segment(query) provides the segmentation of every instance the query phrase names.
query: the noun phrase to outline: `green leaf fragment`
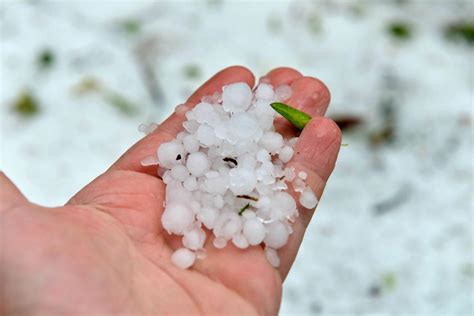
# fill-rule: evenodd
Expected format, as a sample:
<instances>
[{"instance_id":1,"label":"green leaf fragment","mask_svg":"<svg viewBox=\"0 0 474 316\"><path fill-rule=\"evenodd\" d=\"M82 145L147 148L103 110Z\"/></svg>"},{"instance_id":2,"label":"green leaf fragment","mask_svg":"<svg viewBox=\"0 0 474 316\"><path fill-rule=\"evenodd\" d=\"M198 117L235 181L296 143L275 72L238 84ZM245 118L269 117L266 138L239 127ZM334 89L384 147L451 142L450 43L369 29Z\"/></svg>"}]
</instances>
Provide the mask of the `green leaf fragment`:
<instances>
[{"instance_id":1,"label":"green leaf fragment","mask_svg":"<svg viewBox=\"0 0 474 316\"><path fill-rule=\"evenodd\" d=\"M117 109L124 114L131 116L137 114L138 110L138 106L127 99L123 96L119 94L115 93L109 93L109 94L105 96L106 101L111 105Z\"/></svg>"},{"instance_id":2,"label":"green leaf fragment","mask_svg":"<svg viewBox=\"0 0 474 316\"><path fill-rule=\"evenodd\" d=\"M83 79L73 87L73 92L78 95L82 95L87 93L98 92L102 92L103 88L99 80L93 77L84 77Z\"/></svg>"},{"instance_id":3,"label":"green leaf fragment","mask_svg":"<svg viewBox=\"0 0 474 316\"><path fill-rule=\"evenodd\" d=\"M183 68L184 76L190 79L196 79L200 77L201 75L201 70L199 66L194 64L188 64Z\"/></svg>"},{"instance_id":4,"label":"green leaf fragment","mask_svg":"<svg viewBox=\"0 0 474 316\"><path fill-rule=\"evenodd\" d=\"M412 28L410 24L406 22L400 21L396 22L392 22L392 23L388 25L387 30L390 35L394 38L398 39L399 40L407 40L411 38L412 36Z\"/></svg>"},{"instance_id":5,"label":"green leaf fragment","mask_svg":"<svg viewBox=\"0 0 474 316\"><path fill-rule=\"evenodd\" d=\"M390 272L383 275L383 285L384 289L389 290L393 290L396 286L397 281L396 279L396 275L392 272Z\"/></svg>"},{"instance_id":6,"label":"green leaf fragment","mask_svg":"<svg viewBox=\"0 0 474 316\"><path fill-rule=\"evenodd\" d=\"M285 118L297 128L301 130L305 127L306 124L310 121L312 117L309 115L290 106L283 103L277 102L275 102L270 104L273 109Z\"/></svg>"},{"instance_id":7,"label":"green leaf fragment","mask_svg":"<svg viewBox=\"0 0 474 316\"><path fill-rule=\"evenodd\" d=\"M130 19L128 20L123 21L121 26L126 33L130 35L134 35L140 32L141 28L141 25L139 21L138 20Z\"/></svg>"},{"instance_id":8,"label":"green leaf fragment","mask_svg":"<svg viewBox=\"0 0 474 316\"><path fill-rule=\"evenodd\" d=\"M48 49L45 49L38 54L37 58L37 62L40 68L43 69L51 68L53 65L55 61L55 56L52 50Z\"/></svg>"},{"instance_id":9,"label":"green leaf fragment","mask_svg":"<svg viewBox=\"0 0 474 316\"><path fill-rule=\"evenodd\" d=\"M453 23L446 26L444 30L444 33L447 39L455 41L463 41L470 45L474 45L474 22L461 21L459 22Z\"/></svg>"},{"instance_id":10,"label":"green leaf fragment","mask_svg":"<svg viewBox=\"0 0 474 316\"><path fill-rule=\"evenodd\" d=\"M17 114L23 117L32 117L39 113L40 109L38 101L32 93L28 91L23 91L19 96L17 100L13 103L12 110Z\"/></svg>"},{"instance_id":11,"label":"green leaf fragment","mask_svg":"<svg viewBox=\"0 0 474 316\"><path fill-rule=\"evenodd\" d=\"M266 23L269 31L276 34L276 33L280 33L283 27L282 21L281 18L277 17L273 15L270 15L267 19Z\"/></svg>"},{"instance_id":12,"label":"green leaf fragment","mask_svg":"<svg viewBox=\"0 0 474 316\"><path fill-rule=\"evenodd\" d=\"M309 15L306 22L307 23L307 27L310 32L314 34L317 34L321 32L322 28L322 23L320 18L318 14L317 16L317 13L313 13Z\"/></svg>"},{"instance_id":13,"label":"green leaf fragment","mask_svg":"<svg viewBox=\"0 0 474 316\"><path fill-rule=\"evenodd\" d=\"M247 210L250 206L250 204L248 203L243 207L242 207L238 214L239 216L243 216L242 215L246 209Z\"/></svg>"},{"instance_id":14,"label":"green leaf fragment","mask_svg":"<svg viewBox=\"0 0 474 316\"><path fill-rule=\"evenodd\" d=\"M474 277L474 264L470 263L467 263L461 267L461 272L465 277L472 278Z\"/></svg>"}]
</instances>

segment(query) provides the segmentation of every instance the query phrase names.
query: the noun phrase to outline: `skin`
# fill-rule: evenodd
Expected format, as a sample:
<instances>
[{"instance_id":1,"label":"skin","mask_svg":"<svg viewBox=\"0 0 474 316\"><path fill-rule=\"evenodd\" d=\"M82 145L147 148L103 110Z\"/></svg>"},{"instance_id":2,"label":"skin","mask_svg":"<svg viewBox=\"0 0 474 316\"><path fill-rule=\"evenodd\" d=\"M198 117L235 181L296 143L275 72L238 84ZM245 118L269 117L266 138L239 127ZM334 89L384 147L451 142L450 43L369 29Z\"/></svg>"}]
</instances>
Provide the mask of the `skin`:
<instances>
[{"instance_id":1,"label":"skin","mask_svg":"<svg viewBox=\"0 0 474 316\"><path fill-rule=\"evenodd\" d=\"M145 137L126 152L114 165L72 197L64 207L47 208L30 203L4 174L0 172L0 230L1 234L0 289L0 315L64 315L192 315L196 314L217 315L277 315L281 301L282 283L291 268L314 210L307 210L300 206L300 215L294 224L288 244L278 251L281 259L281 266L277 270L267 262L261 245L241 250L229 243L224 250L216 250L212 245L212 237L206 242L207 258L199 261L189 270L181 270L170 262L171 253L180 246L180 239L167 233L161 226L165 185L156 175L156 168L140 166L140 161L156 152L160 143L170 140L180 129L184 116L173 114L153 133ZM263 78L275 86L289 84L294 92L287 103L313 116L301 134L293 158L289 164L308 173L308 182L319 198L334 167L340 146L341 134L336 124L323 116L329 104L330 94L325 85L317 79L304 76L292 68L276 68ZM254 76L248 69L238 66L223 69L201 86L186 102L188 106L193 106L204 96L220 90L223 85L243 81L254 87ZM286 138L296 135L295 129L281 117L275 121L277 128Z\"/></svg>"}]
</instances>

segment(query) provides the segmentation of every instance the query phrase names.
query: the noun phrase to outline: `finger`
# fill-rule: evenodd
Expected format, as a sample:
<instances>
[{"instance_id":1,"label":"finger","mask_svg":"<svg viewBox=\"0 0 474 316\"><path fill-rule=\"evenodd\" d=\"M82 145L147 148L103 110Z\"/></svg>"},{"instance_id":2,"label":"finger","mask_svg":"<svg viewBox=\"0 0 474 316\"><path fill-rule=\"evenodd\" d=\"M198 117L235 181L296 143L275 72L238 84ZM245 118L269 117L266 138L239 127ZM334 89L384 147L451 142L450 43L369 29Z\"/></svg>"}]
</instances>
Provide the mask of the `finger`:
<instances>
[{"instance_id":1,"label":"finger","mask_svg":"<svg viewBox=\"0 0 474 316\"><path fill-rule=\"evenodd\" d=\"M313 117L319 117L324 116L328 107L330 100L330 92L324 83L318 79L311 77L301 77L292 82L290 86L292 90L292 95L285 103L306 113ZM279 116L275 119L274 123L276 130L287 138L296 136L298 132L294 126L284 118Z\"/></svg>"},{"instance_id":2,"label":"finger","mask_svg":"<svg viewBox=\"0 0 474 316\"><path fill-rule=\"evenodd\" d=\"M326 118L316 117L309 122L304 129L295 147L295 153L293 159L289 162L287 166L295 168L296 175L300 171L306 172L307 176L306 182L320 200L327 181L335 166L335 163L339 152L341 140L341 132L335 122ZM285 278L295 258L302 241L306 227L307 227L315 210L310 210L303 207L298 203L299 214L293 226L293 231L287 245L279 250L281 261L280 272L283 278ZM297 202L299 200L300 193L291 192Z\"/></svg>"},{"instance_id":3,"label":"finger","mask_svg":"<svg viewBox=\"0 0 474 316\"><path fill-rule=\"evenodd\" d=\"M185 119L184 113L173 113L170 117L163 122L155 131L142 139L133 146L124 154L119 159L109 170L128 170L152 174L156 174L156 166L142 166L140 163L144 158L156 155L156 151L160 144L168 141L174 138L177 133L182 129L182 123ZM219 72L201 86L186 102L186 107L194 107L205 95L211 95L216 92L221 92L223 86L237 82L245 82L251 87L253 87L255 79L252 73L247 68L239 66L232 66Z\"/></svg>"},{"instance_id":4,"label":"finger","mask_svg":"<svg viewBox=\"0 0 474 316\"><path fill-rule=\"evenodd\" d=\"M273 86L273 87L277 87L283 85L289 85L297 79L302 77L302 74L296 70L292 68L286 67L280 67L272 70L264 76L265 77L260 78L260 82L267 82Z\"/></svg>"},{"instance_id":5,"label":"finger","mask_svg":"<svg viewBox=\"0 0 474 316\"><path fill-rule=\"evenodd\" d=\"M10 179L2 172L0 172L0 212L2 212L28 202L24 196Z\"/></svg>"},{"instance_id":6,"label":"finger","mask_svg":"<svg viewBox=\"0 0 474 316\"><path fill-rule=\"evenodd\" d=\"M295 147L295 154L287 166L294 167L296 172L301 171L308 173L306 183L311 187L313 191L319 198L322 194L326 182L334 169L336 161L340 148L342 134L336 123L330 119L326 118L313 118L307 125L303 131ZM307 210L300 217L305 227L309 224L312 212Z\"/></svg>"}]
</instances>

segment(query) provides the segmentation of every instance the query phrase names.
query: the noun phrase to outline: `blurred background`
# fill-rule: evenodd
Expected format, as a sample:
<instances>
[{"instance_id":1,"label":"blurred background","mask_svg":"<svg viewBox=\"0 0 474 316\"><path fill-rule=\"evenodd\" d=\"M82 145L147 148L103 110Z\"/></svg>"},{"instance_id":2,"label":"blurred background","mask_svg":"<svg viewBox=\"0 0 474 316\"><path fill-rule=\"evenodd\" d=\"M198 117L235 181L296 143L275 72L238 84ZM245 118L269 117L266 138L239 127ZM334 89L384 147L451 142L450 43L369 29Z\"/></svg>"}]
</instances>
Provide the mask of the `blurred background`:
<instances>
[{"instance_id":1,"label":"blurred background","mask_svg":"<svg viewBox=\"0 0 474 316\"><path fill-rule=\"evenodd\" d=\"M213 73L229 65L240 64L251 68L258 78L276 66L290 66L324 81L333 93L329 116L335 119L343 131L343 142L338 163L292 271L284 285L281 315L372 315L473 315L474 294L473 221L473 174L474 4L468 1L419 0L363 1L157 1L29 1L2 2L0 9L0 65L1 69L0 112L1 153L0 166L33 202L51 206L65 203L69 197L100 173L141 136L136 129L140 123L159 122Z\"/></svg>"}]
</instances>

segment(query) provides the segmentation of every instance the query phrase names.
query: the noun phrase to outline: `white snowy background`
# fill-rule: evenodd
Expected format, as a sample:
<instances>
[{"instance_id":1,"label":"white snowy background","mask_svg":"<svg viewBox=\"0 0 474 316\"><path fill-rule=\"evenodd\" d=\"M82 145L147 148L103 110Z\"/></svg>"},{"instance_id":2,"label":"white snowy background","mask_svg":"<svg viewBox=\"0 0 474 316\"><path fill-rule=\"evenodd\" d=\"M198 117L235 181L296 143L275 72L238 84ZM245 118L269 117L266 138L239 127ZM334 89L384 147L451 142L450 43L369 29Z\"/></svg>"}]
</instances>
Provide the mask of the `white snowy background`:
<instances>
[{"instance_id":1,"label":"white snowy background","mask_svg":"<svg viewBox=\"0 0 474 316\"><path fill-rule=\"evenodd\" d=\"M0 7L0 130L1 148L0 167L33 202L51 206L62 204L74 193L108 167L117 157L142 136L136 130L140 122L161 121L201 83L219 69L235 64L246 65L259 77L276 66L290 66L326 82L333 94L329 116L340 119L349 117L362 122L352 129L345 129L339 160L292 271L284 285L281 315L473 315L474 294L473 221L473 42L447 39L445 31L449 24L474 20L474 4L468 1L415 0L381 1L170 1L166 2L106 1L4 1ZM29 116L18 108L20 95L32 97L38 108ZM398 38L388 30L394 22L408 28L409 38Z\"/></svg>"}]
</instances>

